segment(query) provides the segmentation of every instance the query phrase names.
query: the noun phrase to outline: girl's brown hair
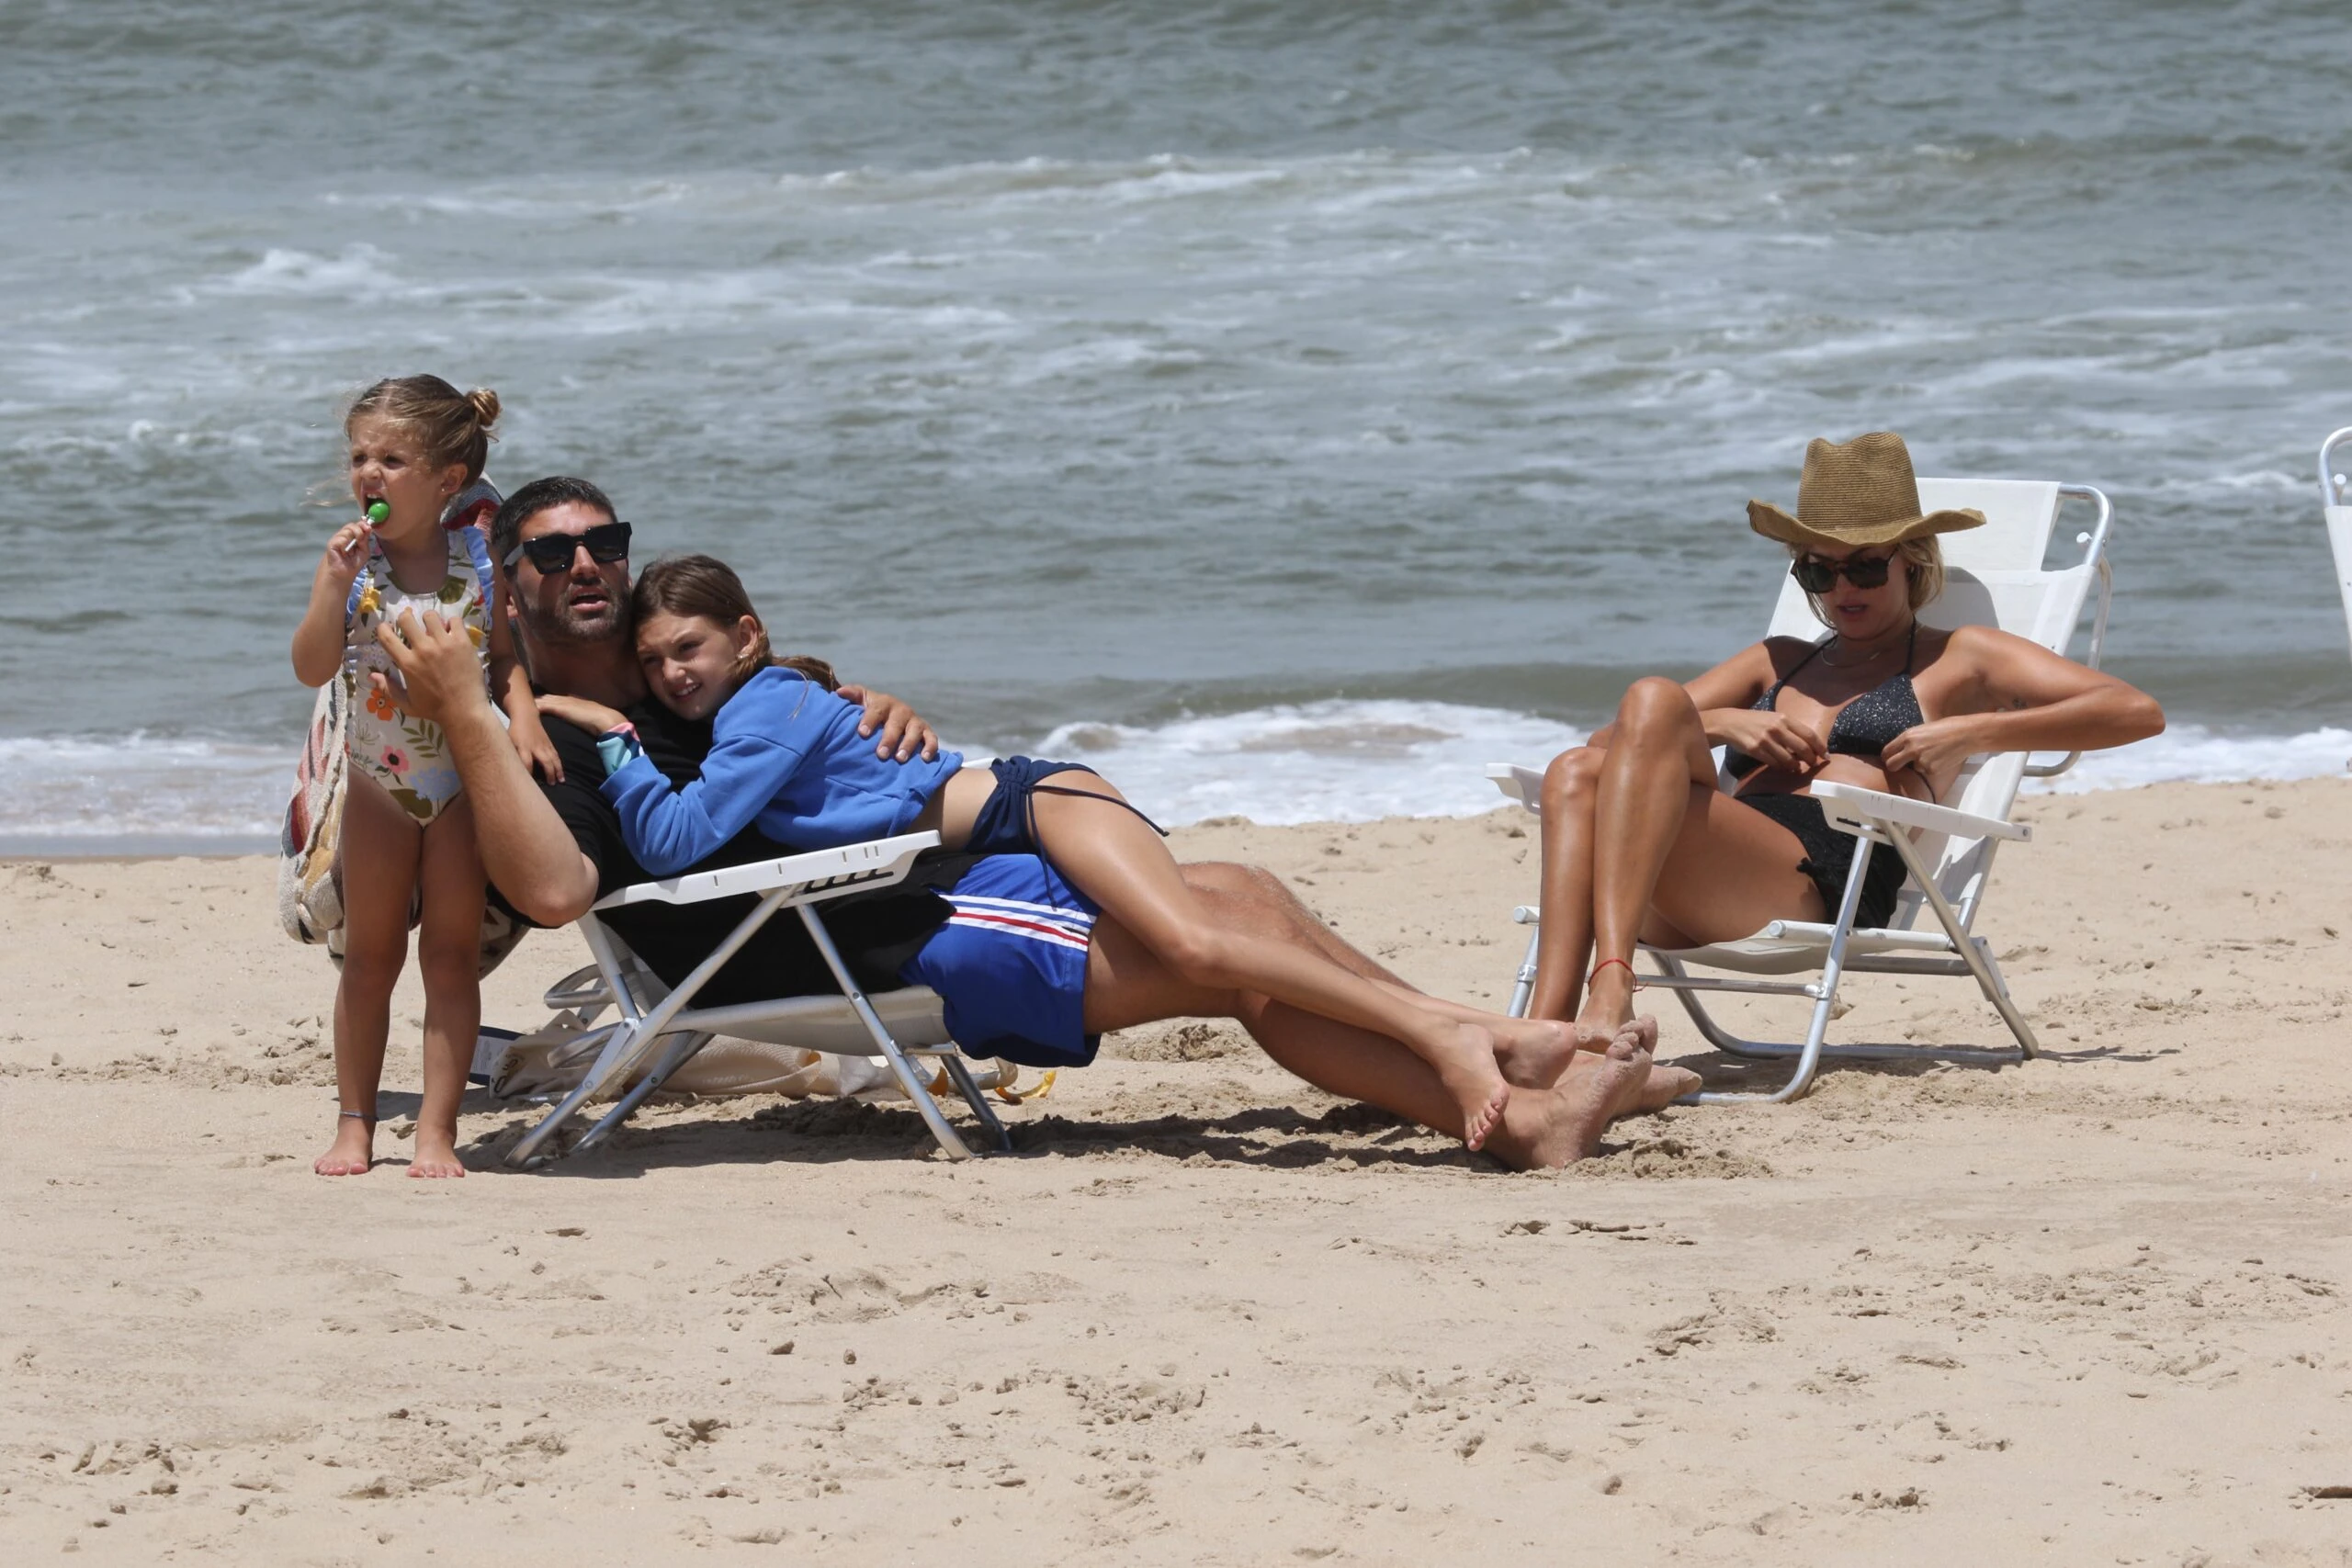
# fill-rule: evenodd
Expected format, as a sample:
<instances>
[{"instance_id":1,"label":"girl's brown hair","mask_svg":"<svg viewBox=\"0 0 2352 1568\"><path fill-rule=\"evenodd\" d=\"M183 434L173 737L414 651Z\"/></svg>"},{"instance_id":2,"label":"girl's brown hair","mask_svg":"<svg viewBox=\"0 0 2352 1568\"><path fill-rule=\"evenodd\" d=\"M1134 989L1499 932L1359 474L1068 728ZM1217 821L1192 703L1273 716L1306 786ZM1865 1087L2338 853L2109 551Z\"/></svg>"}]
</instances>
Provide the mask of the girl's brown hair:
<instances>
[{"instance_id":1,"label":"girl's brown hair","mask_svg":"<svg viewBox=\"0 0 2352 1568\"><path fill-rule=\"evenodd\" d=\"M486 388L462 393L437 376L420 375L380 380L361 392L345 414L345 432L361 417L382 418L413 432L423 445L425 462L435 469L462 463L468 485L481 478L501 405L497 393Z\"/></svg>"},{"instance_id":2,"label":"girl's brown hair","mask_svg":"<svg viewBox=\"0 0 2352 1568\"><path fill-rule=\"evenodd\" d=\"M830 663L806 656L774 656L769 636L738 575L724 563L706 554L664 558L646 567L638 578L632 596L633 621L639 624L655 614L707 619L730 631L746 616L755 626L752 644L734 668L733 678L739 684L761 669L775 664L797 671L831 693L840 684Z\"/></svg>"}]
</instances>

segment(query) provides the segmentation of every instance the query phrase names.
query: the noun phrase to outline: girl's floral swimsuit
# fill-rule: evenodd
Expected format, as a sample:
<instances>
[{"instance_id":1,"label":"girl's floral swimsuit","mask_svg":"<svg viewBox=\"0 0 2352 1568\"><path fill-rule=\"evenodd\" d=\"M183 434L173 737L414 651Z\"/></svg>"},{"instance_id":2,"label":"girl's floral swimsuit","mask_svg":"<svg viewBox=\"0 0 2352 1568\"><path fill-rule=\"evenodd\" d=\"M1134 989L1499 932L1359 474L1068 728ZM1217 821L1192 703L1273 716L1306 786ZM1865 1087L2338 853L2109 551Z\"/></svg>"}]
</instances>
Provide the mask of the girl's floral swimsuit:
<instances>
[{"instance_id":1,"label":"girl's floral swimsuit","mask_svg":"<svg viewBox=\"0 0 2352 1568\"><path fill-rule=\"evenodd\" d=\"M344 669L349 721L348 761L374 780L420 824L429 824L460 794L462 786L438 725L404 715L368 686L368 673L382 671L397 693L401 680L376 636L378 626L396 620L404 609L435 612L463 624L487 671L488 610L486 601L492 576L486 540L480 526L468 524L447 531L448 561L446 579L430 593L411 593L394 583L390 564L371 536L368 562L355 580L346 609L346 651Z\"/></svg>"}]
</instances>

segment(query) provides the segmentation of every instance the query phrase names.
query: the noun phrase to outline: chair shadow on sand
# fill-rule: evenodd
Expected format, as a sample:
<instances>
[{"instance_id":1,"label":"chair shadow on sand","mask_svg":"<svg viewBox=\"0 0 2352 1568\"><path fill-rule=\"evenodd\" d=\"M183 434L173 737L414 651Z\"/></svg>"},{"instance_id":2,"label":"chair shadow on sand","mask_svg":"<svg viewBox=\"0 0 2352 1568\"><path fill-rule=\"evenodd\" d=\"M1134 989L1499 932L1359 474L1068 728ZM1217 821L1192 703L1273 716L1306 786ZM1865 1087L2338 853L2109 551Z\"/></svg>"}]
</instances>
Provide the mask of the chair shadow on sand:
<instances>
[{"instance_id":1,"label":"chair shadow on sand","mask_svg":"<svg viewBox=\"0 0 2352 1568\"><path fill-rule=\"evenodd\" d=\"M1054 1112L1008 1124L1013 1149L992 1157L1105 1156L1232 1165L1260 1168L1295 1168L1330 1166L1443 1168L1492 1163L1410 1122L1369 1105L1342 1104L1317 1113L1283 1106L1255 1107L1224 1115L1169 1114L1138 1118L1073 1116ZM854 1100L811 1100L771 1104L733 1119L629 1124L595 1153L536 1168L539 1172L593 1179L632 1179L654 1170L728 1164L828 1163L849 1160L919 1160L932 1153L931 1135L912 1108ZM535 1107L469 1142L460 1152L475 1168L492 1168L533 1123Z\"/></svg>"}]
</instances>

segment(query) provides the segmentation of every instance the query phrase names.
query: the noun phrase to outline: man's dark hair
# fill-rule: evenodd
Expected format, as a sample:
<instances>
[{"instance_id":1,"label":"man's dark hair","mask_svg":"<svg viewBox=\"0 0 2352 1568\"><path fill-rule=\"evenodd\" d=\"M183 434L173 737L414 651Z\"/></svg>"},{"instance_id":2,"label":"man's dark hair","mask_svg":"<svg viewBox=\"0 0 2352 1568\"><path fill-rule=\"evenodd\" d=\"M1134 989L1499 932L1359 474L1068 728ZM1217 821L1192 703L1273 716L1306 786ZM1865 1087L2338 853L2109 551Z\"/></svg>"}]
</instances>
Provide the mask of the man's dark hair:
<instances>
[{"instance_id":1,"label":"man's dark hair","mask_svg":"<svg viewBox=\"0 0 2352 1568\"><path fill-rule=\"evenodd\" d=\"M492 558L503 568L518 543L522 524L540 513L564 504L582 504L601 511L609 519L617 520L617 512L605 491L586 479L562 476L550 476L530 481L505 498L491 523L490 546Z\"/></svg>"}]
</instances>

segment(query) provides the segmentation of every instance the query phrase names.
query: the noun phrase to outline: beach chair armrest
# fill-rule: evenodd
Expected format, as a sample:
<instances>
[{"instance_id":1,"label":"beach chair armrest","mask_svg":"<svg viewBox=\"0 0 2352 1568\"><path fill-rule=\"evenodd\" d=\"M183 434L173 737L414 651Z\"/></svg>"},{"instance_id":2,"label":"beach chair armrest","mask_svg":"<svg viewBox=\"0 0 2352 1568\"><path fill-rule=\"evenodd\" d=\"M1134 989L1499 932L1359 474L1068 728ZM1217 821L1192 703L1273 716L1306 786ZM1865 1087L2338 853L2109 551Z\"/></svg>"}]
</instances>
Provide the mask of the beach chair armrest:
<instances>
[{"instance_id":1,"label":"beach chair armrest","mask_svg":"<svg viewBox=\"0 0 2352 1568\"><path fill-rule=\"evenodd\" d=\"M797 888L790 903L806 903L858 890L903 881L918 855L940 843L937 832L922 832L747 863L635 885L600 898L593 908L598 912L647 903L684 905L718 898Z\"/></svg>"},{"instance_id":2,"label":"beach chair armrest","mask_svg":"<svg viewBox=\"0 0 2352 1568\"><path fill-rule=\"evenodd\" d=\"M1540 812L1544 770L1509 763L1489 763L1486 769L1486 774L1504 795L1517 801L1531 811Z\"/></svg>"},{"instance_id":3,"label":"beach chair armrest","mask_svg":"<svg viewBox=\"0 0 2352 1568\"><path fill-rule=\"evenodd\" d=\"M1829 825L1858 834L1863 825L1905 828L1946 834L1960 839L1995 838L2011 840L2030 840L2031 833L2030 826L1981 816L1886 793L1833 782L1814 784L1811 795L1823 803Z\"/></svg>"}]
</instances>

